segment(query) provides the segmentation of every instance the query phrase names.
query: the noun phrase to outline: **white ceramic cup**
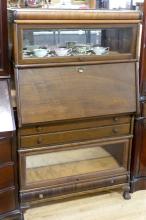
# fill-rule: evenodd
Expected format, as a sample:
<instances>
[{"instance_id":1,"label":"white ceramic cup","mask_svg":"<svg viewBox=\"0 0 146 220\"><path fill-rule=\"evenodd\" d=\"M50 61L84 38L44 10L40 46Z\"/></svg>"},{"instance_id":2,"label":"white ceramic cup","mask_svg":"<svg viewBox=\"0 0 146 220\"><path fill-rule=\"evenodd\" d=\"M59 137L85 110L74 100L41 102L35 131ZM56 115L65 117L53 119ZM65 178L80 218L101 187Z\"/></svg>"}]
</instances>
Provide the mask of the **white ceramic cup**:
<instances>
[{"instance_id":1,"label":"white ceramic cup","mask_svg":"<svg viewBox=\"0 0 146 220\"><path fill-rule=\"evenodd\" d=\"M55 50L55 51L58 57L59 56L67 56L69 51L69 49L67 48L58 48L56 49Z\"/></svg>"},{"instance_id":2,"label":"white ceramic cup","mask_svg":"<svg viewBox=\"0 0 146 220\"><path fill-rule=\"evenodd\" d=\"M107 54L109 51L109 47L101 47L97 46L99 47L93 47L93 51L94 51L96 55L100 55Z\"/></svg>"},{"instance_id":3,"label":"white ceramic cup","mask_svg":"<svg viewBox=\"0 0 146 220\"><path fill-rule=\"evenodd\" d=\"M44 57L47 55L48 51L45 49L38 48L40 49L35 49L33 50L34 54L36 57L41 57L39 58Z\"/></svg>"}]
</instances>

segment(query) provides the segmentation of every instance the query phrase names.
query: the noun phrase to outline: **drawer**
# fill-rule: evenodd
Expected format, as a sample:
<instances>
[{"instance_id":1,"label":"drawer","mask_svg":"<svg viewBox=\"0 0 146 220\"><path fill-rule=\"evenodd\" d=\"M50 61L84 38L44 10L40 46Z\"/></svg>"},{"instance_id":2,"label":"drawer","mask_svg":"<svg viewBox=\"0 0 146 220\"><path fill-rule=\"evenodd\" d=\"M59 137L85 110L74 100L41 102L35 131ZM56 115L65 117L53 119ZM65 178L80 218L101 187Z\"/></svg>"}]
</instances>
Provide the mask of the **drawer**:
<instances>
[{"instance_id":1,"label":"drawer","mask_svg":"<svg viewBox=\"0 0 146 220\"><path fill-rule=\"evenodd\" d=\"M44 134L27 136L22 136L20 139L20 146L23 147L28 147L44 145L58 144L72 142L88 140L91 140L99 138L112 137L116 136L125 135L129 134L130 130L130 124L122 124L120 125L110 126L93 128L89 129L71 130L73 131L60 132Z\"/></svg>"},{"instance_id":2,"label":"drawer","mask_svg":"<svg viewBox=\"0 0 146 220\"><path fill-rule=\"evenodd\" d=\"M77 129L90 128L98 127L102 126L106 126L119 124L130 123L131 119L131 115L123 116L116 115L112 117L107 117L99 119L93 119L79 120L71 122L64 122L52 123L45 125L39 125L31 127L25 128L20 129L19 132L20 130L19 134L23 136L23 135L27 135L45 133L52 132L65 131Z\"/></svg>"},{"instance_id":3,"label":"drawer","mask_svg":"<svg viewBox=\"0 0 146 220\"><path fill-rule=\"evenodd\" d=\"M0 166L4 163L12 161L12 156L11 145L12 147L11 143L11 139L4 139L6 138L0 140Z\"/></svg>"},{"instance_id":4,"label":"drawer","mask_svg":"<svg viewBox=\"0 0 146 220\"><path fill-rule=\"evenodd\" d=\"M15 190L13 189L9 189L11 190L4 191L0 191L0 214L1 214L14 210L16 205L15 200Z\"/></svg>"},{"instance_id":5,"label":"drawer","mask_svg":"<svg viewBox=\"0 0 146 220\"><path fill-rule=\"evenodd\" d=\"M1 167L0 170L0 189L1 189L15 185L14 184L14 169L13 165L7 165L9 166Z\"/></svg>"},{"instance_id":6,"label":"drawer","mask_svg":"<svg viewBox=\"0 0 146 220\"><path fill-rule=\"evenodd\" d=\"M61 198L68 196L70 193L70 196L76 195L81 193L86 192L88 193L91 189L93 193L93 190L97 191L103 188L107 187L107 189L114 186L115 184L115 188L120 184L124 185L128 182L127 175L121 175L121 176L105 178L99 180L95 179L91 179L83 182L69 184L65 184L61 186L48 188L44 189L37 190L33 191L21 192L21 202L24 203L26 202L35 203L47 200L50 201L58 197L62 197Z\"/></svg>"}]
</instances>

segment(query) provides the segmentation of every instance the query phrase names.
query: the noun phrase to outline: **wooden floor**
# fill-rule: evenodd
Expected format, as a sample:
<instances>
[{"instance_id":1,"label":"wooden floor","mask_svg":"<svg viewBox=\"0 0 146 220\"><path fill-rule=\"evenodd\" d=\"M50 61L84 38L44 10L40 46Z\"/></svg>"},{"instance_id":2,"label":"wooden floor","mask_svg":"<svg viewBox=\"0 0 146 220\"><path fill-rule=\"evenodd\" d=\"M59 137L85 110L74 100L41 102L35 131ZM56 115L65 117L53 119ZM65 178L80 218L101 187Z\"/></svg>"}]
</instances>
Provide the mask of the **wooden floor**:
<instances>
[{"instance_id":1,"label":"wooden floor","mask_svg":"<svg viewBox=\"0 0 146 220\"><path fill-rule=\"evenodd\" d=\"M78 199L61 203L45 206L28 210L25 214L25 220L146 220L146 190L144 191L139 191L133 194L131 200L124 200L121 195L121 191L110 191L103 194L99 194L95 196L83 198Z\"/></svg>"}]
</instances>

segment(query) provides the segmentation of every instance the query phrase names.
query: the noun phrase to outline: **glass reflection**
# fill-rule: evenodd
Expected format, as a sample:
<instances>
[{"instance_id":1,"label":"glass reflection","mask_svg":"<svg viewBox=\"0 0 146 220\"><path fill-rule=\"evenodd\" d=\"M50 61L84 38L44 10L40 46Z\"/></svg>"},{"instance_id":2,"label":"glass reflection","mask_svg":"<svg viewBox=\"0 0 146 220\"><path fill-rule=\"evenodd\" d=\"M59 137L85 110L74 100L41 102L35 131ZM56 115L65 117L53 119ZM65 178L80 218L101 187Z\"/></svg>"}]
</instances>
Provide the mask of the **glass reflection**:
<instances>
[{"instance_id":1,"label":"glass reflection","mask_svg":"<svg viewBox=\"0 0 146 220\"><path fill-rule=\"evenodd\" d=\"M116 28L94 29L76 29L52 30L40 29L24 30L23 39L23 58L34 58L62 56L66 56L95 55L110 55L118 53L131 53L132 47L132 30L131 26L126 28Z\"/></svg>"},{"instance_id":2,"label":"glass reflection","mask_svg":"<svg viewBox=\"0 0 146 220\"><path fill-rule=\"evenodd\" d=\"M29 183L38 181L51 180L71 176L79 175L89 173L98 172L102 171L107 170L117 169L123 166L124 143L120 143L118 144L112 144L104 146L70 150L66 151L55 152L28 156L26 158L26 182Z\"/></svg>"}]
</instances>

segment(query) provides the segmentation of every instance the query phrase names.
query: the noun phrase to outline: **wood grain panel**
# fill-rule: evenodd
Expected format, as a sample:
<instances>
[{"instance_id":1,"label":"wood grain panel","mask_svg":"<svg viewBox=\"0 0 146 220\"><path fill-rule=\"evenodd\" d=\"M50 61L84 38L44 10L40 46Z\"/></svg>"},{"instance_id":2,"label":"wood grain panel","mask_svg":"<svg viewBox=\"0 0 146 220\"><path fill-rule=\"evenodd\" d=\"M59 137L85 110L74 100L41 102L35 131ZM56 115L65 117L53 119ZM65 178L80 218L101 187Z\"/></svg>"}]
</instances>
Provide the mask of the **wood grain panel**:
<instances>
[{"instance_id":1,"label":"wood grain panel","mask_svg":"<svg viewBox=\"0 0 146 220\"><path fill-rule=\"evenodd\" d=\"M0 166L4 163L12 161L12 151L11 147L12 147L11 141L13 140L10 139L4 138L0 140Z\"/></svg>"},{"instance_id":2,"label":"wood grain panel","mask_svg":"<svg viewBox=\"0 0 146 220\"><path fill-rule=\"evenodd\" d=\"M5 213L9 211L11 211L15 209L15 191L16 190L12 189L7 191L0 191L0 213Z\"/></svg>"},{"instance_id":3,"label":"wood grain panel","mask_svg":"<svg viewBox=\"0 0 146 220\"><path fill-rule=\"evenodd\" d=\"M141 135L142 140L141 144L140 155L139 167L139 171L138 175L141 176L142 176L146 177L146 119L143 124L142 133L142 137Z\"/></svg>"},{"instance_id":4,"label":"wood grain panel","mask_svg":"<svg viewBox=\"0 0 146 220\"><path fill-rule=\"evenodd\" d=\"M60 120L80 118L97 116L132 112L136 112L136 99L135 76L135 63L120 63L118 64L93 65L78 67L74 66L72 67L48 68L26 69L19 70L17 78L17 83L19 84L17 93L19 116L19 126L26 124ZM79 68L83 69L82 73L79 72Z\"/></svg>"},{"instance_id":5,"label":"wood grain panel","mask_svg":"<svg viewBox=\"0 0 146 220\"><path fill-rule=\"evenodd\" d=\"M111 22L115 20L137 20L141 19L141 15L139 12L133 11L127 11L129 12L121 11L115 11L111 12L103 10L59 10L60 11L52 10L27 10L21 10L17 9L16 11L15 9L15 13L13 18L16 20L24 20L22 21L31 20L76 20L76 24L78 21L79 20L106 20L106 23L108 20L112 20Z\"/></svg>"},{"instance_id":6,"label":"wood grain panel","mask_svg":"<svg viewBox=\"0 0 146 220\"><path fill-rule=\"evenodd\" d=\"M14 184L14 167L12 165L8 165L4 167L1 167L0 170L0 189L1 189L13 186Z\"/></svg>"}]
</instances>

